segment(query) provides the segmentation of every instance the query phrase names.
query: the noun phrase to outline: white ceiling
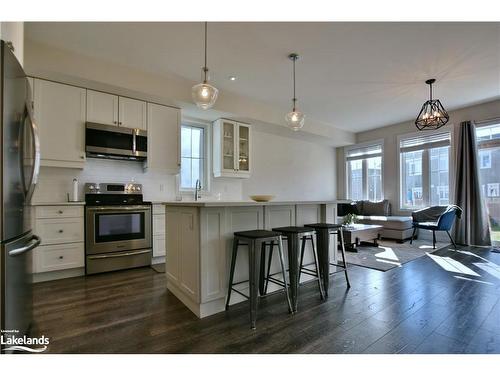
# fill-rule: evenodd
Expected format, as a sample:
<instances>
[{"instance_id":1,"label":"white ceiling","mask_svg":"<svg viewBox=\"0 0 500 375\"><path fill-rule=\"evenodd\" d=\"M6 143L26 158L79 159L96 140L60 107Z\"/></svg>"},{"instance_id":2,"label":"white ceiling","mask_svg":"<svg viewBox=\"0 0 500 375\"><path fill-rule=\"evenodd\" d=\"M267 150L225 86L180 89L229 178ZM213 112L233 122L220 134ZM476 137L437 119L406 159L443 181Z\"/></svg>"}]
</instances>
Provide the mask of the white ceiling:
<instances>
[{"instance_id":1,"label":"white ceiling","mask_svg":"<svg viewBox=\"0 0 500 375\"><path fill-rule=\"evenodd\" d=\"M428 89L424 82L427 78L436 78L435 94L447 109L454 109L500 97L500 23L208 23L208 63L213 84L226 92L232 92L267 102L285 110L290 106L291 92L291 63L286 56L291 52L297 52L300 56L297 66L298 107L308 116L344 129L357 132L411 119L415 116L428 95ZM26 23L26 38L56 47L163 75L177 75L196 82L200 79L200 68L203 63L203 23ZM234 83L227 78L232 75L238 76Z\"/></svg>"}]
</instances>

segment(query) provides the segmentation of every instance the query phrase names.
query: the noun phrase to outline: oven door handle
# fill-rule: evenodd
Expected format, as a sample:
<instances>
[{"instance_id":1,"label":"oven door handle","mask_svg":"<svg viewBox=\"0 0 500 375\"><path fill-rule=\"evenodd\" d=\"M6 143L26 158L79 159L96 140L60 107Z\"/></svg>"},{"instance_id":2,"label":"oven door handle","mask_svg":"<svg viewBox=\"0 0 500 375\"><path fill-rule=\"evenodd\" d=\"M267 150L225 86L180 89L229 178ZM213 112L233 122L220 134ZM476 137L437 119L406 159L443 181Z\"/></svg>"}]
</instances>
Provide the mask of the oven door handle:
<instances>
[{"instance_id":1,"label":"oven door handle","mask_svg":"<svg viewBox=\"0 0 500 375\"><path fill-rule=\"evenodd\" d=\"M130 252L117 254L101 255L97 255L87 256L88 259L101 259L112 258L129 256L143 254L151 252L151 250L142 250L140 251Z\"/></svg>"},{"instance_id":2,"label":"oven door handle","mask_svg":"<svg viewBox=\"0 0 500 375\"><path fill-rule=\"evenodd\" d=\"M149 205L136 205L132 206L114 206L94 207L87 207L88 212L89 211L123 211L144 210L151 210L151 206Z\"/></svg>"}]
</instances>

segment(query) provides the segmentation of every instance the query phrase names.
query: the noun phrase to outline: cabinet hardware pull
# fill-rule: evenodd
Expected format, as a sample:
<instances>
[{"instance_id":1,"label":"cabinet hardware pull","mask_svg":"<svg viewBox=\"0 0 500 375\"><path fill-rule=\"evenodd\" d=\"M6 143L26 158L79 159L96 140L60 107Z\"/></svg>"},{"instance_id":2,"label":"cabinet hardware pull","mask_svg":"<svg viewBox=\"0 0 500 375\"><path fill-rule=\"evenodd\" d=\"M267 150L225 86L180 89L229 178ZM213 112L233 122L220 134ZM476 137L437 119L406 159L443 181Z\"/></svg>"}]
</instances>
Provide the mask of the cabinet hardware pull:
<instances>
[{"instance_id":1,"label":"cabinet hardware pull","mask_svg":"<svg viewBox=\"0 0 500 375\"><path fill-rule=\"evenodd\" d=\"M64 257L63 256L59 256L59 259L63 259Z\"/></svg>"},{"instance_id":2,"label":"cabinet hardware pull","mask_svg":"<svg viewBox=\"0 0 500 375\"><path fill-rule=\"evenodd\" d=\"M61 230L60 228L59 233L63 233L64 232L62 228Z\"/></svg>"},{"instance_id":3,"label":"cabinet hardware pull","mask_svg":"<svg viewBox=\"0 0 500 375\"><path fill-rule=\"evenodd\" d=\"M85 159L85 156L83 155L79 158L84 159Z\"/></svg>"},{"instance_id":4,"label":"cabinet hardware pull","mask_svg":"<svg viewBox=\"0 0 500 375\"><path fill-rule=\"evenodd\" d=\"M113 121L114 124L117 124L117 121Z\"/></svg>"},{"instance_id":5,"label":"cabinet hardware pull","mask_svg":"<svg viewBox=\"0 0 500 375\"><path fill-rule=\"evenodd\" d=\"M59 214L63 214L63 211L61 210L58 211Z\"/></svg>"}]
</instances>

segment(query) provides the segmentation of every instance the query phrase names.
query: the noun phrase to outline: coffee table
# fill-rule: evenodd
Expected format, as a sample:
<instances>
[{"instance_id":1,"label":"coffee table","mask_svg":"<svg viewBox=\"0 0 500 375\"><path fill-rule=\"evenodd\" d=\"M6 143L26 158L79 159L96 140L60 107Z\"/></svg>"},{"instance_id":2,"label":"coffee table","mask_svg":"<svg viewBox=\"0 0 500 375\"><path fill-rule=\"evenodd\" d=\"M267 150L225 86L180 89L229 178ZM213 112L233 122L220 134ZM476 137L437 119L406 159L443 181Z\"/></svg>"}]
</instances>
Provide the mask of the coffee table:
<instances>
[{"instance_id":1,"label":"coffee table","mask_svg":"<svg viewBox=\"0 0 500 375\"><path fill-rule=\"evenodd\" d=\"M347 251L358 251L355 249L363 243L370 242L370 246L378 246L378 240L380 239L380 235L383 228L381 225L354 224L347 226L343 227L343 234L345 246Z\"/></svg>"}]
</instances>

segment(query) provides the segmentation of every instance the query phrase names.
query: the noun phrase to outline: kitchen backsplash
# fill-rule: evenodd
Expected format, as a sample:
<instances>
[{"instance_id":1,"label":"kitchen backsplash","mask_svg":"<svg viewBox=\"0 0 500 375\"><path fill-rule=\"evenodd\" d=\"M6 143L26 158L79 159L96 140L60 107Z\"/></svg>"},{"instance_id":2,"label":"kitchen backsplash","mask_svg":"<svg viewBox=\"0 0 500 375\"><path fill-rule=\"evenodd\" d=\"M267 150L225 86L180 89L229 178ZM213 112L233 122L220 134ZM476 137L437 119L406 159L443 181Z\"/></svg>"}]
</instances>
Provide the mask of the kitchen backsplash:
<instances>
[{"instance_id":1,"label":"kitchen backsplash","mask_svg":"<svg viewBox=\"0 0 500 375\"><path fill-rule=\"evenodd\" d=\"M67 201L67 194L72 192L72 179L77 178L79 182L79 199L84 200L83 187L85 182L118 182L123 183L134 182L143 184L144 199L148 201L162 201L175 200L177 194L176 189L175 176L157 171L143 170L142 164L138 162L96 159L88 158L84 170L77 169L46 167L41 168L38 184L33 197L33 203L55 203ZM214 199L219 198L223 200L237 200L242 198L242 188L241 181L225 180L212 180L210 193L204 195ZM183 194L183 199L192 199L190 194Z\"/></svg>"}]
</instances>

